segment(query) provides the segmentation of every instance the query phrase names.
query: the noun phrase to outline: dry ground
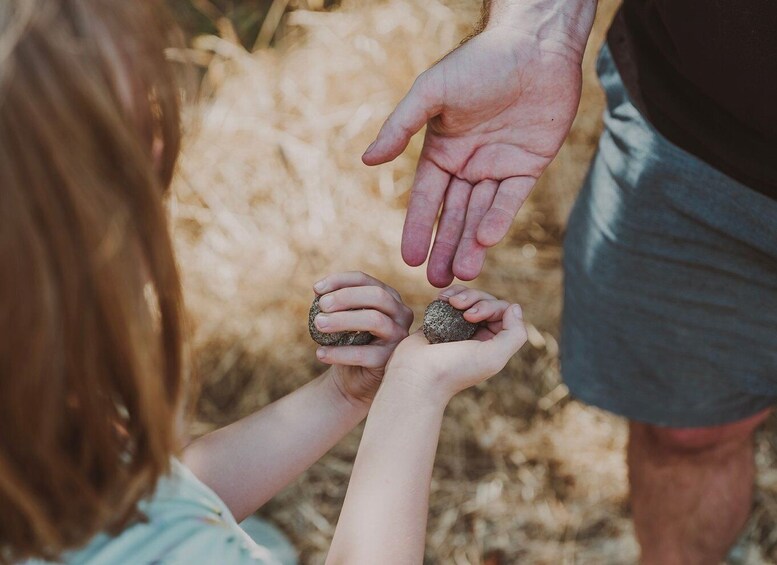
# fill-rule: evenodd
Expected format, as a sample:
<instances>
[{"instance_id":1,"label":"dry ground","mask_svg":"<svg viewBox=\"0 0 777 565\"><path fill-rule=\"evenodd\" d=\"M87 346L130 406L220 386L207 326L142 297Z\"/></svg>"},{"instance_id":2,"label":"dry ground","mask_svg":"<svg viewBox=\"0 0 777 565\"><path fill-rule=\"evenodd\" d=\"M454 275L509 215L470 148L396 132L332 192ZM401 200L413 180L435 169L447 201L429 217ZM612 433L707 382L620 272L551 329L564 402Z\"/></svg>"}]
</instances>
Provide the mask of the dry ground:
<instances>
[{"instance_id":1,"label":"dry ground","mask_svg":"<svg viewBox=\"0 0 777 565\"><path fill-rule=\"evenodd\" d=\"M455 45L476 19L479 3L472 0L346 0L335 13L293 11L273 48L250 53L238 46L224 27L220 36L198 38L195 55L207 69L204 100L192 110L195 125L190 133L173 202L176 239L189 309L192 313L195 368L204 383L193 433L198 434L247 414L294 389L321 371L305 326L312 282L329 272L355 268L374 274L396 287L419 315L435 293L420 270L407 268L400 260L399 243L405 202L421 140L419 135L396 163L370 170L360 164L359 155L417 74ZM624 457L625 427L621 420L571 400L559 377L558 346L561 241L565 220L592 155L600 128L602 97L593 75L593 59L617 2L603 0L586 61L586 82L582 107L568 142L519 215L508 239L491 253L478 286L524 304L531 341L497 378L454 399L445 418L433 482L427 553L427 563L634 563L638 551L628 519ZM281 527L299 547L303 563L321 564L335 525L359 439L358 429L261 512ZM770 434L759 441L760 486L755 515L740 553L744 562L755 564L777 556L777 536L771 531L777 511L777 474Z\"/></svg>"}]
</instances>

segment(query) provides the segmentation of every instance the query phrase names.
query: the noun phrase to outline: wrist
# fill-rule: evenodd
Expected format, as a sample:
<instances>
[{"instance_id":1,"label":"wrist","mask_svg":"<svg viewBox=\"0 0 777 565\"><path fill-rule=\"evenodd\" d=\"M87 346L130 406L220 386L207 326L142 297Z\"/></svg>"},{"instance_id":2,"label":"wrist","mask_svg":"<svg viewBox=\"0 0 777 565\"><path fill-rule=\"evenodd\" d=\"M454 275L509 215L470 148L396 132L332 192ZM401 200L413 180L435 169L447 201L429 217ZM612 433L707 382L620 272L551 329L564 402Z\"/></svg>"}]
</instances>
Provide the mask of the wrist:
<instances>
[{"instance_id":1,"label":"wrist","mask_svg":"<svg viewBox=\"0 0 777 565\"><path fill-rule=\"evenodd\" d=\"M381 387L376 398L389 399L395 402L402 403L416 408L423 407L444 409L456 392L449 390L445 387L442 379L435 379L415 371L405 369L389 370L385 376Z\"/></svg>"},{"instance_id":2,"label":"wrist","mask_svg":"<svg viewBox=\"0 0 777 565\"><path fill-rule=\"evenodd\" d=\"M523 37L528 36L537 40L539 47L556 51L560 50L581 60L590 34L596 12L597 0L491 0L488 7L489 11L484 18L485 23L484 31L508 30Z\"/></svg>"},{"instance_id":3,"label":"wrist","mask_svg":"<svg viewBox=\"0 0 777 565\"><path fill-rule=\"evenodd\" d=\"M357 397L351 394L344 385L343 378L336 366L331 366L324 374L323 386L325 387L326 396L330 401L338 412L344 415L352 417L358 417L360 421L365 417L369 411L371 401L363 397Z\"/></svg>"}]
</instances>

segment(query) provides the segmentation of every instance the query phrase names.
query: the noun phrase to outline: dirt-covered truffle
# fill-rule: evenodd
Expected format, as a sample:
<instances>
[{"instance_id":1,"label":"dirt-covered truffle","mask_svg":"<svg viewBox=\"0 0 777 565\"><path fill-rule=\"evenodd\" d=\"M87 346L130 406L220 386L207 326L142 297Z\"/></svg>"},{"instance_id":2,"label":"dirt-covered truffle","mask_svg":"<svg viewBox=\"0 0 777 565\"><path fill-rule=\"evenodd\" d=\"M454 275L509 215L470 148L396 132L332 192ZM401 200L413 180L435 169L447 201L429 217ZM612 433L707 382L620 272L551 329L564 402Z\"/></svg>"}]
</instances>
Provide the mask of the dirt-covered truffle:
<instances>
[{"instance_id":1,"label":"dirt-covered truffle","mask_svg":"<svg viewBox=\"0 0 777 565\"><path fill-rule=\"evenodd\" d=\"M466 340L470 339L478 329L478 324L471 323L464 319L463 312L455 308L446 301L436 300L428 305L425 312L423 324L423 332L428 341L433 344Z\"/></svg>"},{"instance_id":2,"label":"dirt-covered truffle","mask_svg":"<svg viewBox=\"0 0 777 565\"><path fill-rule=\"evenodd\" d=\"M318 330L314 322L315 317L321 312L319 305L320 296L316 296L309 311L309 332L313 340L320 345L325 346L356 345L365 345L371 342L374 336L368 332L353 331L349 331L330 333L324 333Z\"/></svg>"}]
</instances>

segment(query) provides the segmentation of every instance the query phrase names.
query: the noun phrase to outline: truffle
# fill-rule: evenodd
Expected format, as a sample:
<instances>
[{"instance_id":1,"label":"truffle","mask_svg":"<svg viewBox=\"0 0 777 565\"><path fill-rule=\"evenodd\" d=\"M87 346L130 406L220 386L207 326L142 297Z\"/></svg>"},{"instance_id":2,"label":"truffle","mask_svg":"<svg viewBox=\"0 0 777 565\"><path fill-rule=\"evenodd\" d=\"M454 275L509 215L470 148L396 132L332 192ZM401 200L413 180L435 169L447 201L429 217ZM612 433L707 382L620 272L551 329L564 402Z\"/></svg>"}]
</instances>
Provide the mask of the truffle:
<instances>
[{"instance_id":1,"label":"truffle","mask_svg":"<svg viewBox=\"0 0 777 565\"><path fill-rule=\"evenodd\" d=\"M423 332L428 341L433 344L466 340L470 339L478 329L478 324L471 323L464 319L463 312L455 308L446 301L436 300L428 305L425 312L423 324Z\"/></svg>"},{"instance_id":2,"label":"truffle","mask_svg":"<svg viewBox=\"0 0 777 565\"><path fill-rule=\"evenodd\" d=\"M320 345L325 346L356 345L365 345L371 342L374 336L368 332L354 331L347 331L331 333L324 333L318 330L314 322L315 318L321 311L319 305L320 296L316 296L309 311L309 318L308 322L309 332L313 340Z\"/></svg>"}]
</instances>

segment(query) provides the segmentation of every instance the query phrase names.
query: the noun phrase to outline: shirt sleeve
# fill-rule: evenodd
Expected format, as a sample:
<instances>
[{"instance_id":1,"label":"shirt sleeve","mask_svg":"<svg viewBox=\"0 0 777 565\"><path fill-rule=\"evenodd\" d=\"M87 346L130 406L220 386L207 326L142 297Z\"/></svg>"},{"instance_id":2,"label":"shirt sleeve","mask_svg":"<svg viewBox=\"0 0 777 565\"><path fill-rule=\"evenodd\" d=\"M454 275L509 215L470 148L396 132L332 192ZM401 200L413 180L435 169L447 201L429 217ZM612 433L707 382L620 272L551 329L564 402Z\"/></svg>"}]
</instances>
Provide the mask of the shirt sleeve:
<instances>
[{"instance_id":1,"label":"shirt sleeve","mask_svg":"<svg viewBox=\"0 0 777 565\"><path fill-rule=\"evenodd\" d=\"M171 544L159 545L159 555L148 554L148 565L194 565L198 564L209 565L281 565L266 548L259 546L245 534L223 523L211 523L197 521L189 523L180 523Z\"/></svg>"},{"instance_id":2,"label":"shirt sleeve","mask_svg":"<svg viewBox=\"0 0 777 565\"><path fill-rule=\"evenodd\" d=\"M147 518L134 524L117 536L101 533L84 548L65 556L64 563L73 565L283 565L280 559L266 548L259 545L241 529L227 507L215 493L197 479L194 474L179 462L174 460L171 474L161 479L153 496L138 507Z\"/></svg>"}]
</instances>

